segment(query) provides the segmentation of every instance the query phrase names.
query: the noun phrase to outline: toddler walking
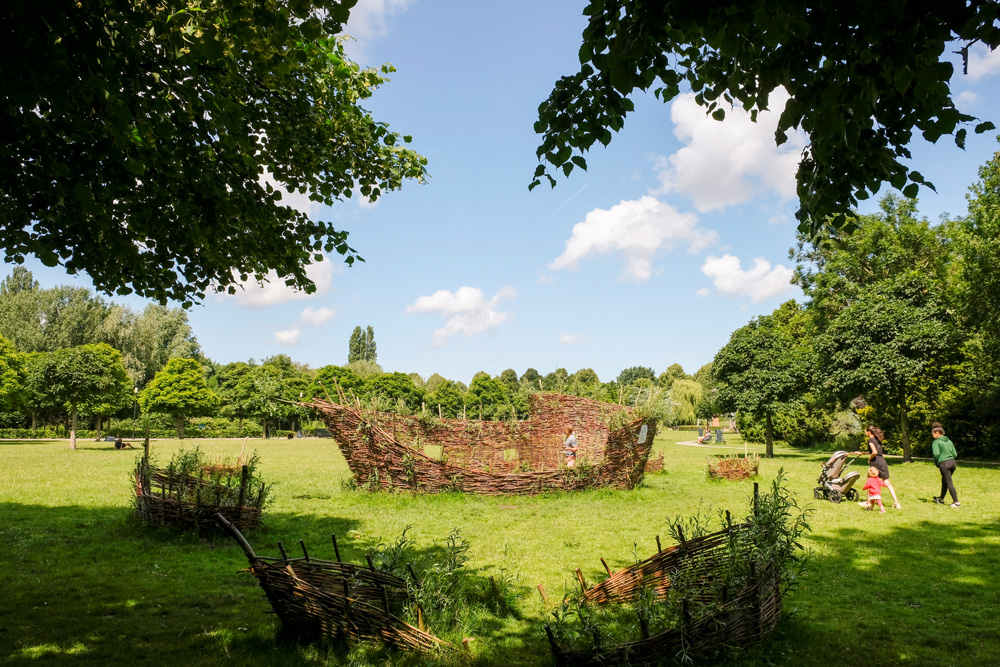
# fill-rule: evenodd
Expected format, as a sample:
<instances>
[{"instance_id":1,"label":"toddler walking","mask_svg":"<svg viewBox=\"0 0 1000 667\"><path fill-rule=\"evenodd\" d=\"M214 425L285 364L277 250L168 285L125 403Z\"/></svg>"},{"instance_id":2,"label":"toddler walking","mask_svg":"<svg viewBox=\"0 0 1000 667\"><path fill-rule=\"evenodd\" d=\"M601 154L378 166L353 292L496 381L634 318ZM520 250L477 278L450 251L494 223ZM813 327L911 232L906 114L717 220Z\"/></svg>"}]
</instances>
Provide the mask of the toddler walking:
<instances>
[{"instance_id":1,"label":"toddler walking","mask_svg":"<svg viewBox=\"0 0 1000 667\"><path fill-rule=\"evenodd\" d=\"M860 502L859 505L863 506L867 510L873 510L876 503L879 507L882 514L886 512L882 503L881 494L881 490L885 483L880 477L878 468L873 466L868 469L868 477L862 489L868 492L868 497L867 502Z\"/></svg>"}]
</instances>

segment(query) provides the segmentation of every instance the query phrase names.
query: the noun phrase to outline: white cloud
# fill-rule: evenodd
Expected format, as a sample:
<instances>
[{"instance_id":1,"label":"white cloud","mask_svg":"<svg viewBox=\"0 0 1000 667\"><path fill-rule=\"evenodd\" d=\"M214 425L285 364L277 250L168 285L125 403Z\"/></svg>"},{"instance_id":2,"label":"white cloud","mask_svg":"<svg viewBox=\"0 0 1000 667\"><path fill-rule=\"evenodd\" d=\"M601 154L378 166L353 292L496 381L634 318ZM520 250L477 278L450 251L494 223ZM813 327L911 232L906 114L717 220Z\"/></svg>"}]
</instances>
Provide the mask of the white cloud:
<instances>
[{"instance_id":1,"label":"white cloud","mask_svg":"<svg viewBox=\"0 0 1000 667\"><path fill-rule=\"evenodd\" d=\"M587 336L576 334L565 333L559 336L559 342L564 345L569 345L583 342L587 340Z\"/></svg>"},{"instance_id":2,"label":"white cloud","mask_svg":"<svg viewBox=\"0 0 1000 667\"><path fill-rule=\"evenodd\" d=\"M957 108L966 108L974 106L979 101L979 95L969 90L966 90L961 92L954 97L954 102Z\"/></svg>"},{"instance_id":3,"label":"white cloud","mask_svg":"<svg viewBox=\"0 0 1000 667\"><path fill-rule=\"evenodd\" d=\"M711 293L711 289L706 287L702 287L696 291L696 295L700 297L708 297Z\"/></svg>"},{"instance_id":4,"label":"white cloud","mask_svg":"<svg viewBox=\"0 0 1000 667\"><path fill-rule=\"evenodd\" d=\"M773 266L763 258L755 258L753 267L745 272L742 268L740 258L727 254L721 257L710 256L706 258L701 270L707 276L711 278L716 289L723 294L736 297L749 296L754 303L759 303L767 299L793 290L794 286L790 283L794 271L781 265Z\"/></svg>"},{"instance_id":5,"label":"white cloud","mask_svg":"<svg viewBox=\"0 0 1000 667\"><path fill-rule=\"evenodd\" d=\"M324 256L322 260L308 265L305 270L307 276L316 284L316 291L311 294L295 290L285 284L283 280L278 277L276 272L272 271L267 274L265 282L259 284L251 279L239 284L236 293L232 296L240 307L259 308L284 303L289 301L307 299L317 297L329 292L332 288L333 276L343 270L340 266L333 263L329 258Z\"/></svg>"},{"instance_id":6,"label":"white cloud","mask_svg":"<svg viewBox=\"0 0 1000 667\"><path fill-rule=\"evenodd\" d=\"M350 13L344 32L354 38L355 42L349 41L345 44L345 48L352 59L362 61L368 59L367 48L370 42L385 37L389 31L387 19L392 16L404 12L412 4L412 0L359 0Z\"/></svg>"},{"instance_id":7,"label":"white cloud","mask_svg":"<svg viewBox=\"0 0 1000 667\"><path fill-rule=\"evenodd\" d=\"M516 297L516 292L512 286L504 286L490 300L486 300L481 289L464 286L453 293L447 290L440 290L429 296L422 296L405 309L407 313L418 312L437 312L448 318L444 326L434 332L432 344L436 346L443 346L449 337L457 333L462 333L471 336L496 329L501 324L509 319L509 313L498 311L498 304L503 299Z\"/></svg>"},{"instance_id":8,"label":"white cloud","mask_svg":"<svg viewBox=\"0 0 1000 667\"><path fill-rule=\"evenodd\" d=\"M278 331L274 333L274 340L279 344L291 347L297 346L300 338L300 330L296 328L290 330Z\"/></svg>"},{"instance_id":9,"label":"white cloud","mask_svg":"<svg viewBox=\"0 0 1000 667\"><path fill-rule=\"evenodd\" d=\"M555 283L555 278L547 274L543 274L537 279L536 284L541 285L547 285Z\"/></svg>"},{"instance_id":10,"label":"white cloud","mask_svg":"<svg viewBox=\"0 0 1000 667\"><path fill-rule=\"evenodd\" d=\"M658 158L656 168L661 185L652 194L676 193L690 198L698 212L707 212L746 202L761 192L774 191L783 202L795 197L795 175L806 140L804 132L792 132L783 146L775 147L774 136L778 120L789 95L782 89L777 89L769 98L769 111L760 111L756 123L751 121L750 114L740 107L726 108L726 119L721 122L713 120L696 102L693 93L680 95L671 105L671 118L675 125L674 134L685 146L667 158Z\"/></svg>"},{"instance_id":11,"label":"white cloud","mask_svg":"<svg viewBox=\"0 0 1000 667\"><path fill-rule=\"evenodd\" d=\"M1000 48L994 50L990 50L983 45L978 44L970 49L968 60L968 76L971 81L976 82L983 78L987 78L996 74L1000 73Z\"/></svg>"},{"instance_id":12,"label":"white cloud","mask_svg":"<svg viewBox=\"0 0 1000 667\"><path fill-rule=\"evenodd\" d=\"M623 201L609 210L595 209L589 212L583 222L575 224L571 238L567 240L564 253L550 263L549 268L555 270L567 268L575 271L579 262L591 255L621 254L625 264L619 279L637 282L645 282L653 274L652 261L661 248L669 252L679 243L688 242L690 252L699 252L718 239L714 231L705 231L697 227L697 216L689 213L684 214L650 196L645 196L637 200Z\"/></svg>"},{"instance_id":13,"label":"white cloud","mask_svg":"<svg viewBox=\"0 0 1000 667\"><path fill-rule=\"evenodd\" d=\"M316 327L332 319L336 316L336 312L332 309L324 306L314 310L311 306L307 306L302 312L299 319L300 322L307 325Z\"/></svg>"}]
</instances>

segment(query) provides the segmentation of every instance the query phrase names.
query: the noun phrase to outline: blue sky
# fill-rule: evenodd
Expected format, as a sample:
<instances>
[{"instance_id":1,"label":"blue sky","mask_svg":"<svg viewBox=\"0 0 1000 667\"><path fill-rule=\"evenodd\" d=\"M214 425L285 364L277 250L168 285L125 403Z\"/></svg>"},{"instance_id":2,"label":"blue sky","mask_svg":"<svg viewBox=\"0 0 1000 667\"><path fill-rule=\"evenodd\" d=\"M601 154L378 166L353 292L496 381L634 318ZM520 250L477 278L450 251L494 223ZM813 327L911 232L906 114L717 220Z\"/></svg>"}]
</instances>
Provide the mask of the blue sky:
<instances>
[{"instance_id":1,"label":"blue sky","mask_svg":"<svg viewBox=\"0 0 1000 667\"><path fill-rule=\"evenodd\" d=\"M773 118L754 125L734 112L722 124L706 118L687 95L666 105L650 98L636 99L636 111L610 145L588 154L589 170L527 192L536 161L535 111L559 76L575 72L582 28L582 1L471 3L446 0L361 0L352 15L350 53L370 66L390 62L398 69L367 105L377 119L414 138L413 147L429 159L427 184L411 182L372 205L355 199L310 211L350 232L350 242L367 261L348 268L332 260L311 269L319 289L315 295L293 294L279 280L263 289L251 284L237 297L211 296L190 311L190 322L206 355L219 363L284 354L315 367L346 362L349 335L356 325L374 326L380 364L386 371L436 373L468 383L476 371L488 372L593 368L604 381L633 364L651 366L658 372L678 362L690 373L710 361L735 328L801 294L787 282L792 268L787 252L794 243L794 171L803 140L795 135L780 151L773 146ZM938 187L920 194L920 213L931 219L965 213L965 195L979 168L997 149L996 132L970 137L964 152L945 136L938 145L913 143L914 166ZM957 75L952 86L961 110L1000 124L1000 52L973 51L969 76ZM91 286L86 276L71 276L31 260L27 265L44 287L65 284ZM115 298L141 309L143 300ZM0 278L12 267L2 264Z\"/></svg>"}]
</instances>

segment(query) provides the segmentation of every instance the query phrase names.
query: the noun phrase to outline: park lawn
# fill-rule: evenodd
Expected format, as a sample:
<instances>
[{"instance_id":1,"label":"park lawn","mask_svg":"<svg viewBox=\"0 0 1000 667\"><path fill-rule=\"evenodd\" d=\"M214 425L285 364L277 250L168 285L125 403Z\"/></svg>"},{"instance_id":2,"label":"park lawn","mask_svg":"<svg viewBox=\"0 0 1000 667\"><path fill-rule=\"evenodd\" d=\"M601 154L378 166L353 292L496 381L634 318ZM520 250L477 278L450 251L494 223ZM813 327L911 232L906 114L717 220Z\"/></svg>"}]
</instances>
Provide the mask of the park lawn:
<instances>
[{"instance_id":1,"label":"park lawn","mask_svg":"<svg viewBox=\"0 0 1000 667\"><path fill-rule=\"evenodd\" d=\"M278 634L278 624L237 547L225 538L163 532L139 525L130 517L130 475L137 453L112 449L109 443L82 442L74 453L65 441L0 441L0 661L4 664L215 664L232 661L248 665L345 664L432 664L432 658L326 644L301 645ZM534 586L543 583L551 601L577 589L572 570L579 566L589 582L602 578L601 556L615 569L653 554L658 534L666 545L669 518L731 510L736 518L746 515L753 482L725 482L706 478L706 454L742 452L742 442L730 436L730 448L678 446L692 434L668 431L657 437L656 450L665 452L665 472L648 476L639 489L493 498L459 495L369 494L347 488L347 467L333 440L256 440L247 446L260 454L262 476L274 485L274 503L249 540L260 555L276 556L278 540L294 553L301 538L315 558L333 558L330 534L335 533L346 560L362 563L366 549L381 537L390 542L408 526L418 552L433 553L455 526L471 544L469 566L479 578L514 571L519 588L518 618L473 626L470 664L551 665L542 626L549 614ZM973 665L1000 664L1000 587L995 584L1000 566L1000 467L961 462L955 480L964 506L960 510L931 503L940 477L931 462L889 463L903 508L881 515L862 511L856 504L813 500L812 489L829 451L777 450L775 459L762 461L759 482L768 486L782 467L802 506L811 508L812 532L804 544L812 553L804 578L785 600L786 617L768 641L743 653L732 665L813 665L846 664ZM211 455L237 455L241 441L188 439L182 446L200 445ZM154 442L154 453L164 463L182 444L178 441Z\"/></svg>"}]
</instances>

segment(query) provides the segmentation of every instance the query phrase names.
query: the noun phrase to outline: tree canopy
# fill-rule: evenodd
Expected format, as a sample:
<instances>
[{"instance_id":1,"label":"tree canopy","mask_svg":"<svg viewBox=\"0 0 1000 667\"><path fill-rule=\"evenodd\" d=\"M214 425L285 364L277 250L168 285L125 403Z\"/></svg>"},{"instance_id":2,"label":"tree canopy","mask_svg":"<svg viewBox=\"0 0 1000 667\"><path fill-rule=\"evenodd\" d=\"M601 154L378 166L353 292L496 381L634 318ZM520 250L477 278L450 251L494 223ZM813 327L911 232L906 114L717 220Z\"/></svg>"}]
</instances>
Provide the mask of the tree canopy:
<instances>
[{"instance_id":1,"label":"tree canopy","mask_svg":"<svg viewBox=\"0 0 1000 667\"><path fill-rule=\"evenodd\" d=\"M717 383L716 405L725 410L742 411L766 418L766 457L773 457L773 415L787 403L798 397L807 385L807 360L796 344L794 338L783 329L774 317L766 315L756 318L732 334L728 343L716 354L711 368Z\"/></svg>"},{"instance_id":2,"label":"tree canopy","mask_svg":"<svg viewBox=\"0 0 1000 667\"><path fill-rule=\"evenodd\" d=\"M76 450L76 427L78 414L82 411L86 414L99 414L103 411L113 411L127 405L133 390L122 362L120 352L103 343L61 349L44 356L41 372L43 387L51 403L60 403L65 405L71 421L70 448Z\"/></svg>"},{"instance_id":3,"label":"tree canopy","mask_svg":"<svg viewBox=\"0 0 1000 667\"><path fill-rule=\"evenodd\" d=\"M140 395L140 403L144 412L161 412L173 415L177 423L178 437L184 439L184 418L209 412L218 406L220 401L217 395L209 389L201 366L195 359L172 359L154 378Z\"/></svg>"},{"instance_id":4,"label":"tree canopy","mask_svg":"<svg viewBox=\"0 0 1000 667\"><path fill-rule=\"evenodd\" d=\"M377 346L375 341L373 327L369 325L365 330L360 326L355 327L349 340L348 364L360 361L364 361L377 362Z\"/></svg>"},{"instance_id":5,"label":"tree canopy","mask_svg":"<svg viewBox=\"0 0 1000 667\"><path fill-rule=\"evenodd\" d=\"M194 5L186 0L149 3L136 0L61 0L41 3L6 3L0 13L0 99L6 113L0 131L0 242L8 262L20 263L31 254L48 266L62 265L71 273L86 271L100 291L192 303L213 289L234 292L241 280L263 280L273 270L287 284L308 292L316 290L304 267L336 250L349 265L359 256L347 243L347 233L287 205L276 185L327 205L356 191L371 200L411 179L424 180L426 159L402 146L411 139L390 130L360 106L393 69L363 69L346 58L338 36L356 0L309 0L269 3L222 0Z\"/></svg>"},{"instance_id":6,"label":"tree canopy","mask_svg":"<svg viewBox=\"0 0 1000 667\"><path fill-rule=\"evenodd\" d=\"M634 109L630 94L651 89L665 103L690 87L698 104L719 121L736 105L748 110L752 119L768 107L771 93L782 87L790 96L779 118L774 141L783 144L789 131L800 127L810 139L797 172L800 230L813 232L825 225L830 215L835 227L843 225L846 213L886 182L912 198L922 184L934 187L906 164L915 131L931 142L950 134L961 148L974 118L956 108L949 85L955 70L945 51L957 46L967 62L969 47L979 42L995 50L1000 44L1000 1L871 3L866 0L837 0L690 3L679 0L591 0L583 12L589 19L579 52L580 71L559 80L547 100L540 105L535 130L542 135L532 189L545 177L553 186L556 182L549 170L570 174L574 168L587 168L583 154L598 142L607 145ZM980 122L973 127L977 134L994 128L993 122Z\"/></svg>"}]
</instances>

